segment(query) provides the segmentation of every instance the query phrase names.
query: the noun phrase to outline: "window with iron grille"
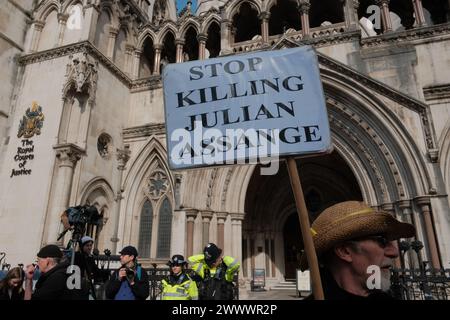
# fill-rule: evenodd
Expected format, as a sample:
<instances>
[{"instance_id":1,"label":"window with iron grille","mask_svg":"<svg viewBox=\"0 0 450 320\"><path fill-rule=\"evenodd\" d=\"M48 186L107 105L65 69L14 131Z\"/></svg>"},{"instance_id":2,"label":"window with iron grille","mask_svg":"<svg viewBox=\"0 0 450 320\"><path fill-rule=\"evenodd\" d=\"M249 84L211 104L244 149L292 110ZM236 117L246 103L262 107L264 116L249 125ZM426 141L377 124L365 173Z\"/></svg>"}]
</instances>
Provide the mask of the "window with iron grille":
<instances>
[{"instance_id":1,"label":"window with iron grille","mask_svg":"<svg viewBox=\"0 0 450 320\"><path fill-rule=\"evenodd\" d=\"M160 209L159 216L158 240L157 249L157 258L170 258L170 248L172 217L172 209L169 201L166 197L163 201Z\"/></svg>"},{"instance_id":2,"label":"window with iron grille","mask_svg":"<svg viewBox=\"0 0 450 320\"><path fill-rule=\"evenodd\" d=\"M150 258L151 242L152 233L153 213L153 209L151 204L148 199L144 204L141 213L140 225L139 232L139 236L138 251L141 258Z\"/></svg>"}]
</instances>

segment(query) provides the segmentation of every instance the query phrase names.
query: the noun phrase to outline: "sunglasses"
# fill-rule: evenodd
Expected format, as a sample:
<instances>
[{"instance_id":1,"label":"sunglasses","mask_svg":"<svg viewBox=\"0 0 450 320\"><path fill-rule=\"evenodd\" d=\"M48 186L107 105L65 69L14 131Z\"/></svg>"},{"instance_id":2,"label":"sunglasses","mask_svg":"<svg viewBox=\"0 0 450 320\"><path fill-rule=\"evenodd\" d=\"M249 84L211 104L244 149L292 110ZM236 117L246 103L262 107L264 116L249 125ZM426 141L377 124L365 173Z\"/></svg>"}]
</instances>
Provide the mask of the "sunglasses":
<instances>
[{"instance_id":1,"label":"sunglasses","mask_svg":"<svg viewBox=\"0 0 450 320\"><path fill-rule=\"evenodd\" d=\"M359 238L351 240L354 241L371 240L377 243L383 249L387 247L387 245L392 241L388 239L383 235L374 235L372 236L366 236Z\"/></svg>"}]
</instances>

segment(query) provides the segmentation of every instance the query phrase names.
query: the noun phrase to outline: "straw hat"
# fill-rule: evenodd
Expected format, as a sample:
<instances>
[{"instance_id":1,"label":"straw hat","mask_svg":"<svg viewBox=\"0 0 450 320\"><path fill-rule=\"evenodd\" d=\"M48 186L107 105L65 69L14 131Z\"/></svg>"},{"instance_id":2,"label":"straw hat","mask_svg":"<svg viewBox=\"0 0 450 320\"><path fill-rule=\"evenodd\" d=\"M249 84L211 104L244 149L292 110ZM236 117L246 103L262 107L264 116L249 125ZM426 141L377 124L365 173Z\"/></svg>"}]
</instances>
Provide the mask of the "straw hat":
<instances>
[{"instance_id":1,"label":"straw hat","mask_svg":"<svg viewBox=\"0 0 450 320\"><path fill-rule=\"evenodd\" d=\"M415 229L413 225L407 223L403 223L394 218L391 214L383 211L377 211L371 208L365 203L357 201L348 201L336 204L324 210L312 224L311 232L313 233L313 240L318 259L323 254L338 244L345 241L371 235L385 235L388 240L396 240L400 238L407 238L415 235ZM308 269L308 263L306 258L306 254L303 254L300 261L300 269L303 271Z\"/></svg>"}]
</instances>

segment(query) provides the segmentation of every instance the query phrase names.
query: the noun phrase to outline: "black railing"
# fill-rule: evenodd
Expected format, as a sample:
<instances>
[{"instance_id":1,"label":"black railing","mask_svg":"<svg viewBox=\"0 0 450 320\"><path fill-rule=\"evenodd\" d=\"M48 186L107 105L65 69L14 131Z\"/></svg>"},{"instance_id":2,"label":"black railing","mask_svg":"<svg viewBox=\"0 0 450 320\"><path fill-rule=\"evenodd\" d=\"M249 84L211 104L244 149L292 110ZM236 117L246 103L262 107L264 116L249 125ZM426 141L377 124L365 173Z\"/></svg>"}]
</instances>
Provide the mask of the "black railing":
<instances>
[{"instance_id":1,"label":"black railing","mask_svg":"<svg viewBox=\"0 0 450 320\"><path fill-rule=\"evenodd\" d=\"M403 300L450 300L450 269L422 269L393 269L391 273L392 291L396 298Z\"/></svg>"},{"instance_id":2,"label":"black railing","mask_svg":"<svg viewBox=\"0 0 450 320\"><path fill-rule=\"evenodd\" d=\"M429 267L429 262L422 260L421 252L424 247L423 242L416 240L411 241L399 241L400 256L402 268L391 270L391 289L396 298L403 300L450 300L450 269L437 269ZM405 255L409 252L409 263L413 265L419 266L419 268L405 268Z\"/></svg>"}]
</instances>

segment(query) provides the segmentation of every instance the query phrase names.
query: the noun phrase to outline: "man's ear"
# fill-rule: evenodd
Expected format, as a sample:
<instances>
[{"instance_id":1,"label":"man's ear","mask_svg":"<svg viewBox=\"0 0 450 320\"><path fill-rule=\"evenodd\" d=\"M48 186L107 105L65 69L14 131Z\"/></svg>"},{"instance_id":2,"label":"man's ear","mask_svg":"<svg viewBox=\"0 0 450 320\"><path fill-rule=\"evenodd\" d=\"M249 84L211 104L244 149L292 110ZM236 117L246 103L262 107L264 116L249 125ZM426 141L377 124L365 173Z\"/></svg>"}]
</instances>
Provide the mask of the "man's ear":
<instances>
[{"instance_id":1,"label":"man's ear","mask_svg":"<svg viewBox=\"0 0 450 320\"><path fill-rule=\"evenodd\" d=\"M333 250L334 250L335 255L340 259L341 259L346 262L350 262L349 263L353 261L353 252L348 245L344 244L340 244L342 245L335 246Z\"/></svg>"}]
</instances>

